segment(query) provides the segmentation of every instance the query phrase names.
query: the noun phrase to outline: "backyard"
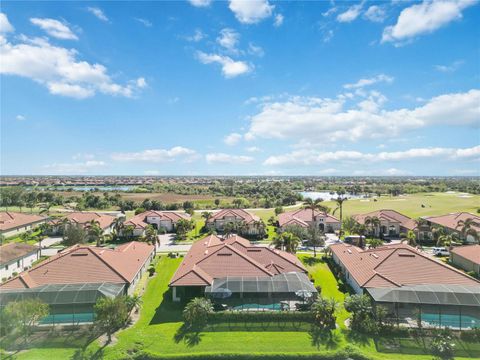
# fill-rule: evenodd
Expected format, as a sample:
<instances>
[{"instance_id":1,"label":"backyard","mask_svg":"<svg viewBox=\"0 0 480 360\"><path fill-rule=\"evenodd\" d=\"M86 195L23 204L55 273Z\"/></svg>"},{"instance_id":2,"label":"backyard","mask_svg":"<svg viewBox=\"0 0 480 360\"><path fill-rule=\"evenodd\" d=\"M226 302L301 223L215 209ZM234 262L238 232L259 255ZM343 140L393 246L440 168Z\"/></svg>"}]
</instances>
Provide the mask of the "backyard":
<instances>
[{"instance_id":1,"label":"backyard","mask_svg":"<svg viewBox=\"0 0 480 360\"><path fill-rule=\"evenodd\" d=\"M409 339L378 339L377 344L387 352L378 353L376 345L372 338L364 337L356 337L346 329L344 322L349 314L340 306L337 315L338 329L334 331L333 339L328 342L319 341L312 332L302 329L294 330L273 324L262 330L247 323L229 331L212 329L208 329L193 337L178 337L182 325L181 306L171 302L171 294L168 288L168 282L180 263L182 258L174 259L162 257L157 265L157 275L149 281L143 300L140 319L131 328L118 332L112 345L101 348L96 340L87 346L86 337L77 337L73 341L57 336L48 339L33 349L16 354L10 359L74 359L83 354L88 358L114 359L133 358L135 354L144 358L154 358L186 356L218 356L224 354L273 355L277 354L290 355L292 359L305 355L321 354L326 355L342 349L349 345L356 347L366 356L373 359L431 359L419 344ZM328 267L321 259L308 256L301 256L315 280L315 284L321 286L323 297L333 297L341 304L345 295L338 290L336 280ZM480 357L480 345L472 349L473 344L459 343L458 349L464 349L458 354L467 357ZM395 353L389 353L393 341L395 345Z\"/></svg>"}]
</instances>

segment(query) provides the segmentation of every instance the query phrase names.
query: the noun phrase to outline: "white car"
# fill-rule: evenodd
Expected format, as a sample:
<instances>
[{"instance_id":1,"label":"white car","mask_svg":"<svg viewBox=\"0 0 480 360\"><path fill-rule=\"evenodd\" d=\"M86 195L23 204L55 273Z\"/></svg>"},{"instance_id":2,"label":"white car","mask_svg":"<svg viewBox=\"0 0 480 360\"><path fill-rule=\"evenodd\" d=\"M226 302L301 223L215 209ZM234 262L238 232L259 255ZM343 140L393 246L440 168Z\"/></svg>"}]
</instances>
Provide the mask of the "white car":
<instances>
[{"instance_id":1,"label":"white car","mask_svg":"<svg viewBox=\"0 0 480 360\"><path fill-rule=\"evenodd\" d=\"M450 254L449 250L447 248L443 247L433 247L432 250L434 255L437 256L449 256Z\"/></svg>"}]
</instances>

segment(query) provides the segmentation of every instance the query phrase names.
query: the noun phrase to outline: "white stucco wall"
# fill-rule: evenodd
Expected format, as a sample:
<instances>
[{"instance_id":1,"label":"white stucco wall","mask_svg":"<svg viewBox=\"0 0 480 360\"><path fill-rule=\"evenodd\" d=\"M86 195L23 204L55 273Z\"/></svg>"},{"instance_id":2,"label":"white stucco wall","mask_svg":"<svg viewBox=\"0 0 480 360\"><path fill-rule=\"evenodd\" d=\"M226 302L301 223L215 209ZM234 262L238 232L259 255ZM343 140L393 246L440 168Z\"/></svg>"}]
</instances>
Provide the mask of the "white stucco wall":
<instances>
[{"instance_id":1,"label":"white stucco wall","mask_svg":"<svg viewBox=\"0 0 480 360\"><path fill-rule=\"evenodd\" d=\"M18 274L19 273L31 267L33 263L38 259L38 251L34 253L18 259L14 260L7 264L0 265L0 279L8 278L12 277L14 272Z\"/></svg>"}]
</instances>

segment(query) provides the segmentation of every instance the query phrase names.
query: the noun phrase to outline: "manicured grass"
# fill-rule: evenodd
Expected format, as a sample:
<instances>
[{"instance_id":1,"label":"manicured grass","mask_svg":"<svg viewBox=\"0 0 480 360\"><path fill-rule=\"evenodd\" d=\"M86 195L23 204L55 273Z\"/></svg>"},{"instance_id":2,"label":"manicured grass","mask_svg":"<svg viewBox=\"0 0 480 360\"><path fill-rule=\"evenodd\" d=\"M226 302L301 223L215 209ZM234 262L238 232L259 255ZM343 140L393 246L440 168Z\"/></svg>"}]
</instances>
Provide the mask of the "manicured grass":
<instances>
[{"instance_id":1,"label":"manicured grass","mask_svg":"<svg viewBox=\"0 0 480 360\"><path fill-rule=\"evenodd\" d=\"M344 216L349 215L365 213L381 209L392 209L400 212L410 217L415 218L422 216L439 215L455 212L460 212L464 211L476 214L480 206L480 195L471 195L467 198L463 197L459 197L459 193L421 193L396 197L382 196L375 201L373 199L361 199L349 200L345 202L343 208ZM336 205L332 202L325 202L324 204L334 209Z\"/></svg>"}]
</instances>

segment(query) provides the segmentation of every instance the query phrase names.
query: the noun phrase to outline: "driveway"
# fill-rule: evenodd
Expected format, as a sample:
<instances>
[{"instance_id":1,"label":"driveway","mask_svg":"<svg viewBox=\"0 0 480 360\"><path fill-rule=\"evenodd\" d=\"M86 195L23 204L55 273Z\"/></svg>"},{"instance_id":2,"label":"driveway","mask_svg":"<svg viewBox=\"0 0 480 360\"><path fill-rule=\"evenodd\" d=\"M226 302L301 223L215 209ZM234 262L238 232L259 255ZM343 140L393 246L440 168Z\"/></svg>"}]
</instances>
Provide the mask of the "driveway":
<instances>
[{"instance_id":1,"label":"driveway","mask_svg":"<svg viewBox=\"0 0 480 360\"><path fill-rule=\"evenodd\" d=\"M175 244L174 242L175 234L165 234L161 235L158 235L159 242L160 244L157 248L157 252L187 252L191 249L191 244Z\"/></svg>"},{"instance_id":2,"label":"driveway","mask_svg":"<svg viewBox=\"0 0 480 360\"><path fill-rule=\"evenodd\" d=\"M44 239L43 239L41 243L42 248L47 248L53 245L55 245L61 242L62 241L62 237L48 237ZM39 246L39 243L34 244L38 246Z\"/></svg>"}]
</instances>

